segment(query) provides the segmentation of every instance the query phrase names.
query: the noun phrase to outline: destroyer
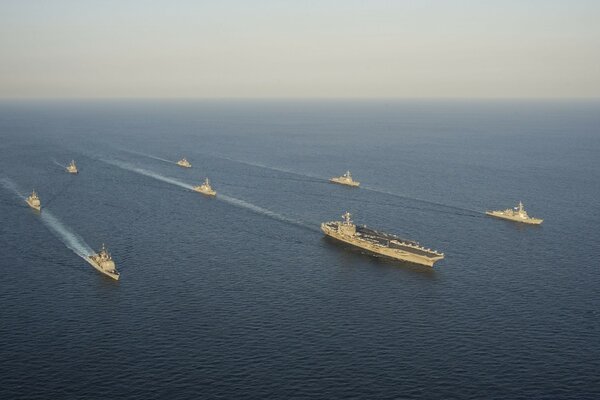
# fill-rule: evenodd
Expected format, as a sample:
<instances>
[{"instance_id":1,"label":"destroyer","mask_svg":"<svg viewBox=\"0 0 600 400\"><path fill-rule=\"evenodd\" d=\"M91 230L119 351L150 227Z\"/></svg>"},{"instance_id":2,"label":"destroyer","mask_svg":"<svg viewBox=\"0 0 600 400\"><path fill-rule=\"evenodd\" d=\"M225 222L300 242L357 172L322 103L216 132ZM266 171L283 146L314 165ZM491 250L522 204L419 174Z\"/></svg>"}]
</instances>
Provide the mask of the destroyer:
<instances>
[{"instance_id":1,"label":"destroyer","mask_svg":"<svg viewBox=\"0 0 600 400\"><path fill-rule=\"evenodd\" d=\"M330 179L330 182L349 186L354 187L358 187L360 184L360 182L354 181L349 170L345 174L339 177L335 177Z\"/></svg>"},{"instance_id":2,"label":"destroyer","mask_svg":"<svg viewBox=\"0 0 600 400\"><path fill-rule=\"evenodd\" d=\"M347 212L343 215L344 221L339 221L325 222L321 224L321 228L325 235L376 254L383 255L395 259L432 267L435 262L444 258L444 254L421 246L417 242L400 238L394 235L380 232L370 229L365 226L357 226L353 224L350 218L351 214Z\"/></svg>"},{"instance_id":3,"label":"destroyer","mask_svg":"<svg viewBox=\"0 0 600 400\"><path fill-rule=\"evenodd\" d=\"M35 190L33 190L31 195L26 199L27 204L32 208L38 211L41 211L41 202Z\"/></svg>"},{"instance_id":4,"label":"destroyer","mask_svg":"<svg viewBox=\"0 0 600 400\"><path fill-rule=\"evenodd\" d=\"M89 256L87 260L93 267L102 273L116 280L119 280L120 275L116 268L114 261L112 259L111 255L103 244L101 249L99 253Z\"/></svg>"},{"instance_id":5,"label":"destroyer","mask_svg":"<svg viewBox=\"0 0 600 400\"><path fill-rule=\"evenodd\" d=\"M72 174L78 174L78 170L74 161L73 159L67 167L66 166L66 171Z\"/></svg>"},{"instance_id":6,"label":"destroyer","mask_svg":"<svg viewBox=\"0 0 600 400\"><path fill-rule=\"evenodd\" d=\"M191 163L188 162L186 158L183 158L176 163L181 167L190 168L192 167Z\"/></svg>"},{"instance_id":7,"label":"destroyer","mask_svg":"<svg viewBox=\"0 0 600 400\"><path fill-rule=\"evenodd\" d=\"M533 224L538 225L542 223L544 219L541 219L530 217L524 209L523 203L520 201L517 207L514 207L514 209L508 209L501 211L486 211L486 214L495 217L499 218L527 224Z\"/></svg>"},{"instance_id":8,"label":"destroyer","mask_svg":"<svg viewBox=\"0 0 600 400\"><path fill-rule=\"evenodd\" d=\"M213 190L211 186L208 178L206 178L204 183L202 185L196 186L193 189L193 190L206 195L209 196L216 196L216 191Z\"/></svg>"}]
</instances>

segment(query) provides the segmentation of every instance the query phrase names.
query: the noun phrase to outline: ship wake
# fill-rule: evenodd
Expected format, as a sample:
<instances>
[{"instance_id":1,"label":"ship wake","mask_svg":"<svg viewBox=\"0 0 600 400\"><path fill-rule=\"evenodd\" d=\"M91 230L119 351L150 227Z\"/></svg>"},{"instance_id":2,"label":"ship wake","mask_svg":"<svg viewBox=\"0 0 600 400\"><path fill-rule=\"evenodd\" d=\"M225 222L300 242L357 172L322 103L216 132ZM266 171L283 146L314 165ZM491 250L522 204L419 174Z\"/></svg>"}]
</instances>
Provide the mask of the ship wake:
<instances>
[{"instance_id":1,"label":"ship wake","mask_svg":"<svg viewBox=\"0 0 600 400\"><path fill-rule=\"evenodd\" d=\"M219 193L216 198L217 200L222 201L234 206L252 211L258 214L264 215L278 221L287 223L313 230L316 228L304 222L291 218L251 203L225 194ZM149 170L137 167L127 163L114 160L101 160L107 163L114 166L136 173L189 190L193 190L193 186L179 180L159 174Z\"/></svg>"},{"instance_id":2,"label":"ship wake","mask_svg":"<svg viewBox=\"0 0 600 400\"><path fill-rule=\"evenodd\" d=\"M324 177L295 171L289 169L266 165L261 163L235 159L227 156L211 154L211 156L237 163L287 174L302 177L304 181L319 182L327 182L330 180ZM483 211L466 208L451 205L414 197L404 195L366 185L363 185L362 188L369 191L392 196L398 198L419 202L458 211L474 213L480 216L484 214Z\"/></svg>"},{"instance_id":3,"label":"ship wake","mask_svg":"<svg viewBox=\"0 0 600 400\"><path fill-rule=\"evenodd\" d=\"M269 170L283 173L300 177L305 178L309 178L311 179L306 181L328 182L326 178L314 175L299 172L279 167L270 166L260 163L241 160L228 157L223 155L219 155L211 154L211 156L233 162L241 164Z\"/></svg>"},{"instance_id":4,"label":"ship wake","mask_svg":"<svg viewBox=\"0 0 600 400\"><path fill-rule=\"evenodd\" d=\"M71 250L81 257L86 260L88 256L94 254L94 253L90 246L78 235L65 226L61 221L50 212L47 208L43 207L40 217L45 226L60 240ZM26 198L22 193L14 182L6 178L1 178L0 182L3 187L17 195L21 199L25 202Z\"/></svg>"},{"instance_id":5,"label":"ship wake","mask_svg":"<svg viewBox=\"0 0 600 400\"><path fill-rule=\"evenodd\" d=\"M217 195L217 200L221 200L237 207L247 209L256 213L264 215L281 222L287 223L305 228L312 230L317 230L313 226L298 220L286 217L286 216L250 203L243 200L222 194Z\"/></svg>"},{"instance_id":6,"label":"ship wake","mask_svg":"<svg viewBox=\"0 0 600 400\"><path fill-rule=\"evenodd\" d=\"M0 184L7 190L12 192L16 195L22 200L25 201L27 198L27 196L23 195L14 182L7 178L3 178L1 179L0 180Z\"/></svg>"},{"instance_id":7,"label":"ship wake","mask_svg":"<svg viewBox=\"0 0 600 400\"><path fill-rule=\"evenodd\" d=\"M373 187L365 185L364 184L363 189L373 192L384 194L398 198L408 200L414 201L435 206L453 210L458 211L474 213L479 216L485 214L482 211L466 208L456 206L423 199L416 197L407 196Z\"/></svg>"},{"instance_id":8,"label":"ship wake","mask_svg":"<svg viewBox=\"0 0 600 400\"><path fill-rule=\"evenodd\" d=\"M60 163L54 159L52 159L53 163L62 168L65 169L67 168L67 166Z\"/></svg>"},{"instance_id":9,"label":"ship wake","mask_svg":"<svg viewBox=\"0 0 600 400\"><path fill-rule=\"evenodd\" d=\"M49 228L49 230L53 233L70 249L82 258L87 261L90 255L94 254L94 252L91 248L82 238L67 227L56 217L52 213L45 208L40 215L43 223Z\"/></svg>"},{"instance_id":10,"label":"ship wake","mask_svg":"<svg viewBox=\"0 0 600 400\"><path fill-rule=\"evenodd\" d=\"M134 154L164 162L177 165L177 162L159 157L149 154L141 152L131 150L127 150L123 149L123 150L132 154Z\"/></svg>"},{"instance_id":11,"label":"ship wake","mask_svg":"<svg viewBox=\"0 0 600 400\"><path fill-rule=\"evenodd\" d=\"M101 161L117 167L128 171L137 173L145 176L189 190L193 190L193 186L173 178L167 177L146 169L137 167L127 163L114 160L110 160L102 159Z\"/></svg>"}]
</instances>

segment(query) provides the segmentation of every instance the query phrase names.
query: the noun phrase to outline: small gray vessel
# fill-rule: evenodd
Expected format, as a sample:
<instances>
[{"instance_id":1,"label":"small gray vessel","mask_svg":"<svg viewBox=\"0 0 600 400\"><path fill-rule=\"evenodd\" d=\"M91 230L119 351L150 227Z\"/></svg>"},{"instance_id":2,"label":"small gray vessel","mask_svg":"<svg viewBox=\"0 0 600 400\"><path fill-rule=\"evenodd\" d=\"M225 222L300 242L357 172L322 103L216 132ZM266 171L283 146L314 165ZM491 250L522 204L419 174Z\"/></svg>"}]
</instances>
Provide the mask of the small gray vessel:
<instances>
[{"instance_id":1,"label":"small gray vessel","mask_svg":"<svg viewBox=\"0 0 600 400\"><path fill-rule=\"evenodd\" d=\"M344 185L354 187L358 187L360 184L360 182L353 180L352 176L349 170L346 173L339 177L334 177L330 179L330 182Z\"/></svg>"},{"instance_id":2,"label":"small gray vessel","mask_svg":"<svg viewBox=\"0 0 600 400\"><path fill-rule=\"evenodd\" d=\"M31 195L26 199L27 204L32 208L38 211L41 211L41 202L35 190L33 190Z\"/></svg>"},{"instance_id":3,"label":"small gray vessel","mask_svg":"<svg viewBox=\"0 0 600 400\"><path fill-rule=\"evenodd\" d=\"M78 170L77 168L74 160L73 159L67 167L66 166L66 171L72 174L78 174Z\"/></svg>"},{"instance_id":4,"label":"small gray vessel","mask_svg":"<svg viewBox=\"0 0 600 400\"><path fill-rule=\"evenodd\" d=\"M119 280L120 274L117 270L114 262L111 255L103 244L101 249L99 253L89 256L86 260L96 269L100 272L112 278L112 279Z\"/></svg>"},{"instance_id":5,"label":"small gray vessel","mask_svg":"<svg viewBox=\"0 0 600 400\"><path fill-rule=\"evenodd\" d=\"M208 178L206 178L204 183L198 186L194 186L193 190L208 196L216 196L216 192L211 186Z\"/></svg>"},{"instance_id":6,"label":"small gray vessel","mask_svg":"<svg viewBox=\"0 0 600 400\"><path fill-rule=\"evenodd\" d=\"M516 222L538 225L542 223L543 219L534 218L529 216L525 210L522 202L520 200L519 203L514 209L510 209L494 211L486 211L487 215Z\"/></svg>"}]
</instances>

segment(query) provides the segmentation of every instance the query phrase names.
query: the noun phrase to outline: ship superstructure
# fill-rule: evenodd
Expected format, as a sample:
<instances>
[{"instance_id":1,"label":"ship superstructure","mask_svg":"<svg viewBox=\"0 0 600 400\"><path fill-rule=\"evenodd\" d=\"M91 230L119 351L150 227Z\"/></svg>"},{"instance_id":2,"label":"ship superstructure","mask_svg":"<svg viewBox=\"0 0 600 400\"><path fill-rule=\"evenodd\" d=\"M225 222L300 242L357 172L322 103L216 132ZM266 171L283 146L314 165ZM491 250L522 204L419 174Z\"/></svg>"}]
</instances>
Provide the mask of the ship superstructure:
<instances>
[{"instance_id":1,"label":"ship superstructure","mask_svg":"<svg viewBox=\"0 0 600 400\"><path fill-rule=\"evenodd\" d=\"M206 178L204 182L200 185L193 188L193 190L208 196L216 196L216 191L211 187L210 182L208 178Z\"/></svg>"},{"instance_id":2,"label":"ship superstructure","mask_svg":"<svg viewBox=\"0 0 600 400\"><path fill-rule=\"evenodd\" d=\"M538 225L542 223L543 219L534 218L529 216L525 210L522 202L520 200L518 205L512 209L501 210L497 211L486 211L486 214L494 217L513 221L527 224L531 224Z\"/></svg>"},{"instance_id":3,"label":"ship superstructure","mask_svg":"<svg viewBox=\"0 0 600 400\"><path fill-rule=\"evenodd\" d=\"M35 191L36 190L33 190L31 196L30 194L26 200L27 204L32 208L38 211L41 211L41 203L40 199Z\"/></svg>"},{"instance_id":4,"label":"ship superstructure","mask_svg":"<svg viewBox=\"0 0 600 400\"><path fill-rule=\"evenodd\" d=\"M114 262L111 255L103 244L101 249L99 253L89 256L87 260L93 267L102 273L116 280L119 280L120 274L117 270Z\"/></svg>"},{"instance_id":5,"label":"ship superstructure","mask_svg":"<svg viewBox=\"0 0 600 400\"><path fill-rule=\"evenodd\" d=\"M358 187L360 184L360 182L353 180L353 179L349 170L346 173L339 177L334 177L330 179L330 182L344 185L354 187Z\"/></svg>"},{"instance_id":6,"label":"ship superstructure","mask_svg":"<svg viewBox=\"0 0 600 400\"><path fill-rule=\"evenodd\" d=\"M424 247L415 241L403 239L391 234L376 231L365 226L356 226L351 220L351 214L347 212L343 215L344 221L337 221L325 222L321 224L321 228L325 235L348 244L355 246L373 253L399 260L432 267L435 262L444 258L444 254Z\"/></svg>"},{"instance_id":7,"label":"ship superstructure","mask_svg":"<svg viewBox=\"0 0 600 400\"><path fill-rule=\"evenodd\" d=\"M183 158L177 162L178 165L182 167L189 168L193 167L192 166L190 162L184 157L185 158Z\"/></svg>"},{"instance_id":8,"label":"ship superstructure","mask_svg":"<svg viewBox=\"0 0 600 400\"><path fill-rule=\"evenodd\" d=\"M78 170L77 168L74 160L73 159L67 167L66 166L66 171L72 174L78 174Z\"/></svg>"}]
</instances>

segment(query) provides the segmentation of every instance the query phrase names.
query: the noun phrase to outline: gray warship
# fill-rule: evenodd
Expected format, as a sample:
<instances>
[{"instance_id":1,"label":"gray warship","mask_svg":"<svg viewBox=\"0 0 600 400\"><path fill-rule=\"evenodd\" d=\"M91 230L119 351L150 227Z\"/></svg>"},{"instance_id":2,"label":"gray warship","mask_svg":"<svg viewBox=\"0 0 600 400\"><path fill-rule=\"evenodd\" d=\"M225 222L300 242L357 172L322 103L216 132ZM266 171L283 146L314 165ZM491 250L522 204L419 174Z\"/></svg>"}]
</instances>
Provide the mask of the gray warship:
<instances>
[{"instance_id":1,"label":"gray warship","mask_svg":"<svg viewBox=\"0 0 600 400\"><path fill-rule=\"evenodd\" d=\"M78 174L78 170L77 168L74 160L73 159L67 167L66 166L66 171L72 174Z\"/></svg>"},{"instance_id":2,"label":"gray warship","mask_svg":"<svg viewBox=\"0 0 600 400\"><path fill-rule=\"evenodd\" d=\"M38 211L41 211L41 202L35 190L33 190L31 195L26 199L27 204L32 208Z\"/></svg>"},{"instance_id":3,"label":"gray warship","mask_svg":"<svg viewBox=\"0 0 600 400\"><path fill-rule=\"evenodd\" d=\"M347 212L343 215L344 221L337 221L325 222L321 224L321 229L325 235L340 241L368 251L372 253L407 262L433 267L434 263L444 258L444 254L422 246L417 242L410 240L403 239L391 234L376 231L365 226L357 226L352 223L350 213Z\"/></svg>"},{"instance_id":4,"label":"gray warship","mask_svg":"<svg viewBox=\"0 0 600 400\"><path fill-rule=\"evenodd\" d=\"M112 278L112 279L119 280L120 274L117 270L114 262L111 255L103 244L101 249L99 253L89 256L86 260L96 269L100 272Z\"/></svg>"},{"instance_id":5,"label":"gray warship","mask_svg":"<svg viewBox=\"0 0 600 400\"><path fill-rule=\"evenodd\" d=\"M196 186L194 186L193 190L208 196L216 196L216 192L211 186L208 178L206 178L204 183L200 185Z\"/></svg>"},{"instance_id":6,"label":"gray warship","mask_svg":"<svg viewBox=\"0 0 600 400\"><path fill-rule=\"evenodd\" d=\"M339 177L334 177L330 179L330 182L344 185L354 187L358 187L360 184L360 182L353 180L353 179L349 170L346 173Z\"/></svg>"},{"instance_id":7,"label":"gray warship","mask_svg":"<svg viewBox=\"0 0 600 400\"><path fill-rule=\"evenodd\" d=\"M177 166L178 165L185 168L191 168L192 166L190 162L184 157L185 158L183 158L177 162Z\"/></svg>"},{"instance_id":8,"label":"gray warship","mask_svg":"<svg viewBox=\"0 0 600 400\"><path fill-rule=\"evenodd\" d=\"M516 222L538 225L542 223L543 219L534 218L529 216L525 210L522 202L520 200L519 203L514 209L510 209L494 211L486 211L487 215Z\"/></svg>"}]
</instances>

